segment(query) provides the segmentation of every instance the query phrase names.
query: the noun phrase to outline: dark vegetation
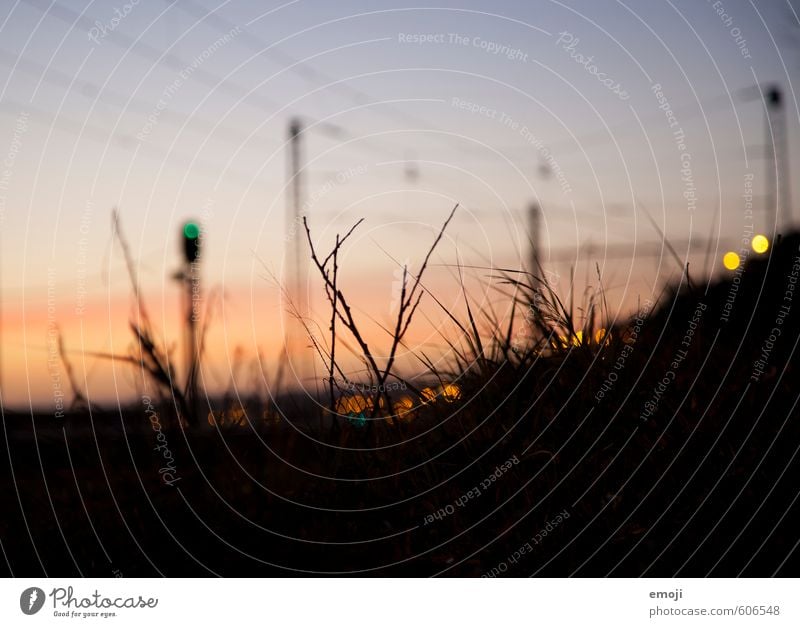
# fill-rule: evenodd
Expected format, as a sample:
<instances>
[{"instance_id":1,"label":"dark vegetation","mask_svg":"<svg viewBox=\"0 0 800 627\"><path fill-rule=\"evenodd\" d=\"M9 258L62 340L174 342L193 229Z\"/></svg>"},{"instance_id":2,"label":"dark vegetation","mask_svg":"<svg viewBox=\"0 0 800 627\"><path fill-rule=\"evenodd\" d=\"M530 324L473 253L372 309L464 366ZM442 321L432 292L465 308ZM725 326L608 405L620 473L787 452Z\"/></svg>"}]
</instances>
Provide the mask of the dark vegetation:
<instances>
[{"instance_id":1,"label":"dark vegetation","mask_svg":"<svg viewBox=\"0 0 800 627\"><path fill-rule=\"evenodd\" d=\"M784 237L766 256L748 261L744 272L709 284L685 277L643 310L650 312L601 331L608 318L600 281L580 303L564 302L535 268L529 273L499 272L519 314L503 328L494 312L469 310L465 320L451 319L459 335L447 373L419 354L420 364L428 364L428 387L407 384L413 407L404 406L394 391L357 397L335 382L347 379L337 364L336 347L344 341L361 347L370 386L400 379L389 363L379 362L360 335L346 295L338 289L338 251L347 239L341 237L328 257L313 253L331 305L330 338L314 345L327 368L327 391L316 406L285 395L268 402L254 399L220 414L207 429L178 424L187 408L155 343L134 324L140 353L130 357L144 372L179 479L169 486L162 479L157 435L143 406L105 413L83 408L63 423L48 416L4 414L1 541L9 572L17 575L176 576L217 574L235 576L323 573L389 575L540 575L757 576L798 574L798 493L800 295L784 300L800 269L800 235ZM395 353L424 293L423 267L415 277L407 268L397 326L386 332ZM764 363L755 368L774 327L781 330Z\"/></svg>"}]
</instances>

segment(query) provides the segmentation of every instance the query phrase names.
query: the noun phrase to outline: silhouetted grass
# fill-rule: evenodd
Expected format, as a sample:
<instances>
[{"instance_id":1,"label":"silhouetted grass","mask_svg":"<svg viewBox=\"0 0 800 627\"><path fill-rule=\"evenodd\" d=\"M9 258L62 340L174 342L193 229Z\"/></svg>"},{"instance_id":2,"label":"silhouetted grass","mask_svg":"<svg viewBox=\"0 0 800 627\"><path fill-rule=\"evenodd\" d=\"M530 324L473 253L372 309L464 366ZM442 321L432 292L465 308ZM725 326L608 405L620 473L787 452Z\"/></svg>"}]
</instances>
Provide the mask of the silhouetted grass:
<instances>
[{"instance_id":1,"label":"silhouetted grass","mask_svg":"<svg viewBox=\"0 0 800 627\"><path fill-rule=\"evenodd\" d=\"M374 395L360 410L340 403L352 393L334 388L317 404L284 394L268 403L258 397L222 409L206 431L163 426L181 479L171 487L161 482L154 432L140 407L107 414L73 414L64 431L48 417L5 416L5 436L13 466L3 469L3 502L7 505L0 532L9 566L17 575L109 575L115 567L125 575L258 575L318 572L390 575L685 575L797 575L799 449L797 340L800 335L800 302L788 301L790 311L776 324L793 275L800 237L792 234L736 278L734 302L724 318L734 285L731 277L691 287L677 284L630 319L609 328L600 277L577 305L564 301L535 268L529 274L498 271L517 315L503 321L495 312L469 310L465 321L453 316L452 362L442 369L420 352L430 386ZM757 382L750 377L773 327L782 329ZM376 360L371 383L403 378Z\"/></svg>"}]
</instances>

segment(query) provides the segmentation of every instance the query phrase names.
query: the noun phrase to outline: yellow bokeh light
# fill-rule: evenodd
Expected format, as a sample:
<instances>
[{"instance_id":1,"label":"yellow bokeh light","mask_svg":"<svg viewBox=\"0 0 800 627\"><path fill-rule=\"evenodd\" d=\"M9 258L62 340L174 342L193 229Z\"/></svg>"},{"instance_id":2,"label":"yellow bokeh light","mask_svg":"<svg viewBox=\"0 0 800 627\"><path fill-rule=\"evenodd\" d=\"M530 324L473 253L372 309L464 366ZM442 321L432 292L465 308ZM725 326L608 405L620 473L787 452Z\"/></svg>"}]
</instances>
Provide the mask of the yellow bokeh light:
<instances>
[{"instance_id":1,"label":"yellow bokeh light","mask_svg":"<svg viewBox=\"0 0 800 627\"><path fill-rule=\"evenodd\" d=\"M410 422L414 417L413 411L415 407L413 399L407 396L403 396L395 402L393 407L395 415L399 421L406 421Z\"/></svg>"},{"instance_id":2,"label":"yellow bokeh light","mask_svg":"<svg viewBox=\"0 0 800 627\"><path fill-rule=\"evenodd\" d=\"M351 396L342 396L337 400L336 409L337 413L341 415L357 414L363 414L371 411L374 406L372 399L361 395L355 395Z\"/></svg>"},{"instance_id":3,"label":"yellow bokeh light","mask_svg":"<svg viewBox=\"0 0 800 627\"><path fill-rule=\"evenodd\" d=\"M732 251L726 253L723 258L723 264L727 270L735 270L739 267L740 263L740 258L738 254Z\"/></svg>"},{"instance_id":4,"label":"yellow bokeh light","mask_svg":"<svg viewBox=\"0 0 800 627\"><path fill-rule=\"evenodd\" d=\"M436 397L436 392L432 388L426 387L419 392L423 402L433 402Z\"/></svg>"},{"instance_id":5,"label":"yellow bokeh light","mask_svg":"<svg viewBox=\"0 0 800 627\"><path fill-rule=\"evenodd\" d=\"M573 334L575 335L570 335L569 340L566 336L560 335L558 336L558 340L560 343L560 347L566 349L570 347L570 345L577 347L581 346L583 342L583 333L580 329ZM552 341L554 348L559 348L559 344L554 341Z\"/></svg>"},{"instance_id":6,"label":"yellow bokeh light","mask_svg":"<svg viewBox=\"0 0 800 627\"><path fill-rule=\"evenodd\" d=\"M769 247L769 241L767 237L758 233L752 240L751 244L752 248L756 253L761 254L765 253Z\"/></svg>"},{"instance_id":7,"label":"yellow bokeh light","mask_svg":"<svg viewBox=\"0 0 800 627\"><path fill-rule=\"evenodd\" d=\"M596 331L595 336L595 340L596 344L600 345L610 340L610 335L605 328L601 328Z\"/></svg>"},{"instance_id":8,"label":"yellow bokeh light","mask_svg":"<svg viewBox=\"0 0 800 627\"><path fill-rule=\"evenodd\" d=\"M459 399L461 395L461 390L456 384L449 383L442 386L442 390L441 394L444 399L448 402L453 402Z\"/></svg>"}]
</instances>

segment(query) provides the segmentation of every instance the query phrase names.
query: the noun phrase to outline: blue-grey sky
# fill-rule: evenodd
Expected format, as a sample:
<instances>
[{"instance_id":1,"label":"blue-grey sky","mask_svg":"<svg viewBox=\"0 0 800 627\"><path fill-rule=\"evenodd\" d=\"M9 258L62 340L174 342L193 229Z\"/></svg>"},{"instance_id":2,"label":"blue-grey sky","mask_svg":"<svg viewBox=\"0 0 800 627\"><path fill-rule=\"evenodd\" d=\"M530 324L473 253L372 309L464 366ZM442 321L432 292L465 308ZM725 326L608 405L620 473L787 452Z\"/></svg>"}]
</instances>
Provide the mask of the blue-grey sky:
<instances>
[{"instance_id":1,"label":"blue-grey sky","mask_svg":"<svg viewBox=\"0 0 800 627\"><path fill-rule=\"evenodd\" d=\"M59 319L80 346L122 351L129 339L113 332L120 310L123 333L128 289L120 256L110 237L110 210L118 206L145 287L157 302L165 330L177 325L170 304L177 289L168 276L177 267L176 230L187 216L200 219L206 232L203 275L206 285L223 286L230 298L217 337L221 353L275 343L281 302L266 275L284 276L283 250L302 233L286 220L287 130L289 118L302 117L306 212L323 244L362 216L367 220L346 254L353 288L370 297L363 308L378 319L387 316L395 260L418 259L455 201L463 206L441 251L441 261L513 266L527 253L526 208L534 200L543 207L545 250L553 255L553 272L569 272L556 259L590 241L600 247L596 259L613 279L618 303L630 303L675 271L671 259L610 259L601 247L659 240L635 202L652 214L672 240L713 235L735 242L747 228L743 194L752 188L755 228L771 232L775 226L763 210L766 185L764 110L753 85L775 83L784 90L789 157L797 155L797 108L792 82L800 69L800 26L790 2L735 0L567 1L442 1L435 4L389 1L212 2L207 0L130 2L25 0L5 3L0 11L0 151L5 159L0 187L2 277L7 340L5 370L43 378L31 351L45 343L48 297L57 305ZM76 340L81 321L90 321L96 338ZM86 302L93 314L75 312Z\"/></svg>"}]
</instances>

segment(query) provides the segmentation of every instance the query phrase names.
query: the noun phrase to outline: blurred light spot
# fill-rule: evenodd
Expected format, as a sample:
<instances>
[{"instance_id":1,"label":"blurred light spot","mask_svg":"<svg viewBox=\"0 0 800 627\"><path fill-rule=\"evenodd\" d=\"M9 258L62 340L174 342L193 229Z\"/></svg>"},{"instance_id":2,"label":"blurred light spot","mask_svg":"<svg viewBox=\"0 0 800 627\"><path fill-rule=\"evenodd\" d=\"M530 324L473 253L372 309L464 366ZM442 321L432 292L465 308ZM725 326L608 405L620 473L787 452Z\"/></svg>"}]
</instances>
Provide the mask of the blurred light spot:
<instances>
[{"instance_id":1,"label":"blurred light spot","mask_svg":"<svg viewBox=\"0 0 800 627\"><path fill-rule=\"evenodd\" d=\"M442 386L441 396L448 402L453 402L459 399L461 395L460 387L454 384L450 383Z\"/></svg>"},{"instance_id":2,"label":"blurred light spot","mask_svg":"<svg viewBox=\"0 0 800 627\"><path fill-rule=\"evenodd\" d=\"M768 250L769 246L769 241L767 237L758 233L752 240L751 244L754 251L759 254L763 254Z\"/></svg>"},{"instance_id":3,"label":"blurred light spot","mask_svg":"<svg viewBox=\"0 0 800 627\"><path fill-rule=\"evenodd\" d=\"M569 339L565 336L559 334L558 338L561 348L566 349L571 346L580 347L583 342L583 332L580 330L574 333L574 335L570 335ZM554 343L555 349L560 347Z\"/></svg>"},{"instance_id":4,"label":"blurred light spot","mask_svg":"<svg viewBox=\"0 0 800 627\"><path fill-rule=\"evenodd\" d=\"M735 270L739 267L740 263L740 258L738 254L734 252L730 251L725 254L723 258L723 264L726 269L731 270Z\"/></svg>"},{"instance_id":5,"label":"blurred light spot","mask_svg":"<svg viewBox=\"0 0 800 627\"><path fill-rule=\"evenodd\" d=\"M281 418L280 414L276 411L272 410L268 408L265 408L262 413L262 418L265 423L272 424L277 424L280 422Z\"/></svg>"},{"instance_id":6,"label":"blurred light spot","mask_svg":"<svg viewBox=\"0 0 800 627\"><path fill-rule=\"evenodd\" d=\"M196 223L192 222L187 222L184 226L184 236L188 239L198 239L200 232L200 228Z\"/></svg>"},{"instance_id":7,"label":"blurred light spot","mask_svg":"<svg viewBox=\"0 0 800 627\"><path fill-rule=\"evenodd\" d=\"M424 402L431 402L435 400L436 396L436 392L430 387L426 387L420 391L420 396Z\"/></svg>"},{"instance_id":8,"label":"blurred light spot","mask_svg":"<svg viewBox=\"0 0 800 627\"><path fill-rule=\"evenodd\" d=\"M366 425L367 419L363 412L356 414L355 412L351 412L348 416L348 421L358 427L363 427Z\"/></svg>"},{"instance_id":9,"label":"blurred light spot","mask_svg":"<svg viewBox=\"0 0 800 627\"><path fill-rule=\"evenodd\" d=\"M343 415L348 415L353 414L358 415L370 411L374 407L372 399L361 395L354 395L352 396L343 396L338 399L336 409L338 414Z\"/></svg>"},{"instance_id":10,"label":"blurred light spot","mask_svg":"<svg viewBox=\"0 0 800 627\"><path fill-rule=\"evenodd\" d=\"M396 416L399 421L411 421L413 418L414 400L407 396L403 396L394 403L393 409Z\"/></svg>"},{"instance_id":11,"label":"blurred light spot","mask_svg":"<svg viewBox=\"0 0 800 627\"><path fill-rule=\"evenodd\" d=\"M239 404L235 406L222 410L208 412L207 419L210 426L242 426L248 422L247 414L244 408Z\"/></svg>"}]
</instances>

